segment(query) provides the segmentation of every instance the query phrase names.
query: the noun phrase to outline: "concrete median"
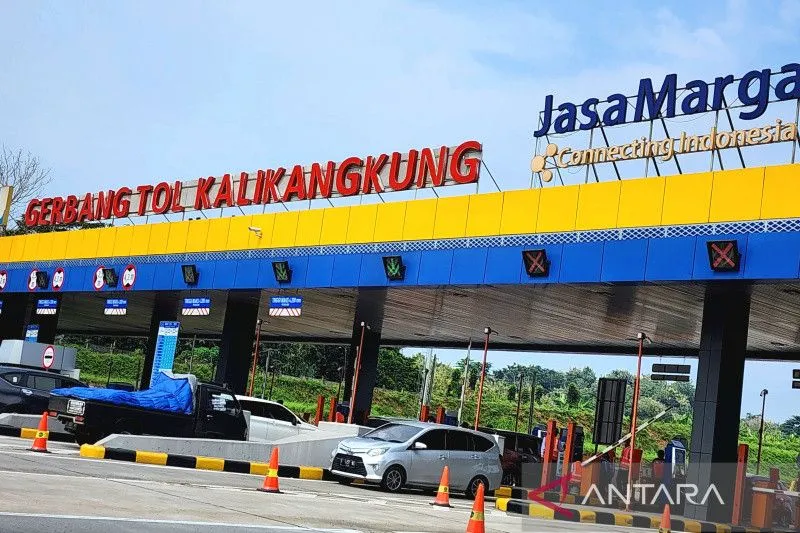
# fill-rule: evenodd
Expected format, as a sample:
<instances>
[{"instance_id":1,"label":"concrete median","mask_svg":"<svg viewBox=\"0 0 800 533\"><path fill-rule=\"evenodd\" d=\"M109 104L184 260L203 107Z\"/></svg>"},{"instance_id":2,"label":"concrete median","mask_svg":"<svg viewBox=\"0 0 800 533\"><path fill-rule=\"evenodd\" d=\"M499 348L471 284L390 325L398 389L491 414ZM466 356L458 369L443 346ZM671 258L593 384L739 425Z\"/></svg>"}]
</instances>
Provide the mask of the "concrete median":
<instances>
[{"instance_id":1,"label":"concrete median","mask_svg":"<svg viewBox=\"0 0 800 533\"><path fill-rule=\"evenodd\" d=\"M133 462L143 464L188 468L235 473L244 473L262 476L266 475L269 465L265 463L226 459L215 457L181 455L139 450L124 449L85 444L80 449L80 457L95 459L103 459ZM336 479L328 469L310 466L300 466L280 465L278 471L278 477L315 480L332 480Z\"/></svg>"},{"instance_id":2,"label":"concrete median","mask_svg":"<svg viewBox=\"0 0 800 533\"><path fill-rule=\"evenodd\" d=\"M111 435L95 444L110 448L140 450L178 455L210 457L220 457L232 460L250 462L262 462L267 460L274 446L280 446L282 463L322 468L329 468L331 461L332 453L343 439L365 434L370 428L354 425L327 423L321 423L317 431L268 442L258 441L237 441L213 439L186 439L140 435Z\"/></svg>"}]
</instances>

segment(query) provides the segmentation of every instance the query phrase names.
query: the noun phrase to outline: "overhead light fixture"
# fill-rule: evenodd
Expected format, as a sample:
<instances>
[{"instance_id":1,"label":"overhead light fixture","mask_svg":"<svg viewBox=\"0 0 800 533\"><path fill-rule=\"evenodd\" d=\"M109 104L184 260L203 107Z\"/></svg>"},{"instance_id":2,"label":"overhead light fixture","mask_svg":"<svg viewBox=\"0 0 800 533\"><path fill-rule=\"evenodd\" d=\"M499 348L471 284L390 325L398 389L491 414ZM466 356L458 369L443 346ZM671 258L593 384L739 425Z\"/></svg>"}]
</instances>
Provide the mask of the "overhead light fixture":
<instances>
[{"instance_id":1,"label":"overhead light fixture","mask_svg":"<svg viewBox=\"0 0 800 533\"><path fill-rule=\"evenodd\" d=\"M37 270L35 275L36 279L36 287L40 289L44 289L48 288L49 282L49 274L45 271Z\"/></svg>"},{"instance_id":2,"label":"overhead light fixture","mask_svg":"<svg viewBox=\"0 0 800 533\"><path fill-rule=\"evenodd\" d=\"M114 268L102 268L103 279L108 287L116 287L118 282L118 276Z\"/></svg>"},{"instance_id":3,"label":"overhead light fixture","mask_svg":"<svg viewBox=\"0 0 800 533\"><path fill-rule=\"evenodd\" d=\"M526 272L529 277L548 277L550 262L547 257L546 250L542 249L534 249L532 250L526 250L522 251L522 256Z\"/></svg>"},{"instance_id":4,"label":"overhead light fixture","mask_svg":"<svg viewBox=\"0 0 800 533\"><path fill-rule=\"evenodd\" d=\"M714 272L738 272L740 268L740 261L741 257L738 248L738 244L736 240L721 240L717 241L706 241L710 267Z\"/></svg>"},{"instance_id":5,"label":"overhead light fixture","mask_svg":"<svg viewBox=\"0 0 800 533\"><path fill-rule=\"evenodd\" d=\"M277 283L281 284L290 283L291 279L292 272L289 266L288 261L273 261L272 264L275 279Z\"/></svg>"},{"instance_id":6,"label":"overhead light fixture","mask_svg":"<svg viewBox=\"0 0 800 533\"><path fill-rule=\"evenodd\" d=\"M383 263L385 274L388 280L393 281L403 281L405 274L405 266L403 263L401 256L383 256Z\"/></svg>"},{"instance_id":7,"label":"overhead light fixture","mask_svg":"<svg viewBox=\"0 0 800 533\"><path fill-rule=\"evenodd\" d=\"M195 264L188 264L186 265L182 265L182 271L184 282L188 285L196 285L199 280L199 272Z\"/></svg>"}]
</instances>

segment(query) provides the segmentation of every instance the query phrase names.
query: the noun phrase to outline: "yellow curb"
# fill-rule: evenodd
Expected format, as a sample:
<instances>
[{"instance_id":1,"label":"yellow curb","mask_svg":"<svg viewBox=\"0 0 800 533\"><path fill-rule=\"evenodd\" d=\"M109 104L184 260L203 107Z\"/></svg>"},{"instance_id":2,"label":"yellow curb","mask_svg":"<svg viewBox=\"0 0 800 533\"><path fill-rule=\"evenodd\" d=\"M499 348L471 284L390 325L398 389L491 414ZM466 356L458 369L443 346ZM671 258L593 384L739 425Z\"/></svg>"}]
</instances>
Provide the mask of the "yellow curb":
<instances>
[{"instance_id":1,"label":"yellow curb","mask_svg":"<svg viewBox=\"0 0 800 533\"><path fill-rule=\"evenodd\" d=\"M323 480L323 469L316 467L304 467L302 465L299 469L299 478L309 480Z\"/></svg>"},{"instance_id":2,"label":"yellow curb","mask_svg":"<svg viewBox=\"0 0 800 533\"><path fill-rule=\"evenodd\" d=\"M139 463L165 466L167 462L167 454L158 452L141 451L137 450L136 455L135 462Z\"/></svg>"},{"instance_id":3,"label":"yellow curb","mask_svg":"<svg viewBox=\"0 0 800 533\"><path fill-rule=\"evenodd\" d=\"M89 444L85 444L80 447L80 456L82 457L100 459L104 459L105 453L105 448L102 446L98 446Z\"/></svg>"},{"instance_id":4,"label":"yellow curb","mask_svg":"<svg viewBox=\"0 0 800 533\"><path fill-rule=\"evenodd\" d=\"M198 456L196 459L196 469L210 470L217 471L224 471L224 459Z\"/></svg>"}]
</instances>

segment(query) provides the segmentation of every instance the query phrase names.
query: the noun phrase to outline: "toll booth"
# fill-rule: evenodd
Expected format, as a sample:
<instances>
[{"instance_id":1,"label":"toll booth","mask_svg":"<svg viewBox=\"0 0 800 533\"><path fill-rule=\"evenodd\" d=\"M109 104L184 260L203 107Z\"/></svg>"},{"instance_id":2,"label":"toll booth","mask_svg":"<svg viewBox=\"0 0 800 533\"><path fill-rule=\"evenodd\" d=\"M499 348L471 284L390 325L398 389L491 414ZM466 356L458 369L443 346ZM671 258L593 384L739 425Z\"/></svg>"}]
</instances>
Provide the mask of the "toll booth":
<instances>
[{"instance_id":1,"label":"toll booth","mask_svg":"<svg viewBox=\"0 0 800 533\"><path fill-rule=\"evenodd\" d=\"M447 425L456 426L458 425L458 414L456 411L446 410L444 416L443 423Z\"/></svg>"},{"instance_id":2,"label":"toll booth","mask_svg":"<svg viewBox=\"0 0 800 533\"><path fill-rule=\"evenodd\" d=\"M572 450L572 457L570 458L570 462L579 461L583 461L585 435L582 426L576 426L574 430ZM561 428L559 440L559 453L563 452L566 448L567 428Z\"/></svg>"},{"instance_id":3,"label":"toll booth","mask_svg":"<svg viewBox=\"0 0 800 533\"><path fill-rule=\"evenodd\" d=\"M665 462L667 466L664 471L665 478L672 480L684 480L686 475L686 466L687 450L685 444L680 440L675 439L668 442L665 448Z\"/></svg>"},{"instance_id":4,"label":"toll booth","mask_svg":"<svg viewBox=\"0 0 800 533\"><path fill-rule=\"evenodd\" d=\"M55 345L11 339L5 339L0 344L0 364L29 367L48 371L57 372L75 379L79 379L79 370L75 368L77 350L72 348Z\"/></svg>"}]
</instances>

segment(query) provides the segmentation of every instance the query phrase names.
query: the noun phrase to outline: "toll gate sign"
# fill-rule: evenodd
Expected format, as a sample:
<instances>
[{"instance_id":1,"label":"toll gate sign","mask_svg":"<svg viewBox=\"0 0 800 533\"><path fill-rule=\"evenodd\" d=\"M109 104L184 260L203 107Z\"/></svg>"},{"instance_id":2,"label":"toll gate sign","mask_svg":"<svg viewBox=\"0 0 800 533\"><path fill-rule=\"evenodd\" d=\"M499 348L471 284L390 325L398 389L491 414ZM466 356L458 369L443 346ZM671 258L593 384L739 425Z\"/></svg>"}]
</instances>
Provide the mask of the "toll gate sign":
<instances>
[{"instance_id":1,"label":"toll gate sign","mask_svg":"<svg viewBox=\"0 0 800 533\"><path fill-rule=\"evenodd\" d=\"M180 323L173 321L162 321L159 325L151 376L151 383L156 375L163 370L167 370L171 371L173 367Z\"/></svg>"},{"instance_id":2,"label":"toll gate sign","mask_svg":"<svg viewBox=\"0 0 800 533\"><path fill-rule=\"evenodd\" d=\"M210 310L211 302L210 298L204 297L197 298L183 298L182 315L187 316L206 316L210 314Z\"/></svg>"},{"instance_id":3,"label":"toll gate sign","mask_svg":"<svg viewBox=\"0 0 800 533\"><path fill-rule=\"evenodd\" d=\"M36 314L39 315L55 315L57 312L58 300L54 299L40 299L37 301Z\"/></svg>"},{"instance_id":4,"label":"toll gate sign","mask_svg":"<svg viewBox=\"0 0 800 533\"><path fill-rule=\"evenodd\" d=\"M37 342L38 340L39 329L39 325L35 324L29 324L26 329L25 337L25 341L32 342Z\"/></svg>"},{"instance_id":5,"label":"toll gate sign","mask_svg":"<svg viewBox=\"0 0 800 533\"><path fill-rule=\"evenodd\" d=\"M270 297L269 316L286 317L297 317L301 316L302 306L303 300L302 296L276 296Z\"/></svg>"},{"instance_id":6,"label":"toll gate sign","mask_svg":"<svg viewBox=\"0 0 800 533\"><path fill-rule=\"evenodd\" d=\"M113 299L107 299L105 305L104 314L110 316L123 316L127 314L127 299L117 298Z\"/></svg>"}]
</instances>

